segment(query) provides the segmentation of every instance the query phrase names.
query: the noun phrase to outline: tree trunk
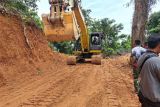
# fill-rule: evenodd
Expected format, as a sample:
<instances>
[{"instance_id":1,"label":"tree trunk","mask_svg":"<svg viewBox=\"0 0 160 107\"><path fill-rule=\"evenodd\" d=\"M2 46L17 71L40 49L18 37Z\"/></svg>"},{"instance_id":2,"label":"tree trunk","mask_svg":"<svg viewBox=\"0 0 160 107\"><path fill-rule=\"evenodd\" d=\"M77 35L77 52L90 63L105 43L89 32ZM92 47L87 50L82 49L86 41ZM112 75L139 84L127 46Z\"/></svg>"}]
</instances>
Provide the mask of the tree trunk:
<instances>
[{"instance_id":1,"label":"tree trunk","mask_svg":"<svg viewBox=\"0 0 160 107\"><path fill-rule=\"evenodd\" d=\"M132 47L134 47L134 41L136 40L140 40L143 44L145 40L145 36L146 24L148 19L149 9L148 0L135 0L135 8L132 25Z\"/></svg>"}]
</instances>

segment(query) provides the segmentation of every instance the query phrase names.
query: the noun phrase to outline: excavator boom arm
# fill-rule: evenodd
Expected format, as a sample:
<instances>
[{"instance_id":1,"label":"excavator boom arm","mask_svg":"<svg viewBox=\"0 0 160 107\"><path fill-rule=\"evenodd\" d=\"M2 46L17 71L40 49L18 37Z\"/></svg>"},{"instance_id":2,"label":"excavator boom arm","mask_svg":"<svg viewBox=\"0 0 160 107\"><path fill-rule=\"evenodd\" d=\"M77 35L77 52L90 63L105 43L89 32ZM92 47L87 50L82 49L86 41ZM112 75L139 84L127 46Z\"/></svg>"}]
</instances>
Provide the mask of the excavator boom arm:
<instances>
[{"instance_id":1,"label":"excavator boom arm","mask_svg":"<svg viewBox=\"0 0 160 107\"><path fill-rule=\"evenodd\" d=\"M44 32L47 37L48 41L57 42L67 41L76 39L76 41L79 37L81 41L81 46L82 52L88 52L89 50L89 36L86 24L79 4L80 4L79 0L49 0L50 6L51 4L50 10L50 14L44 15L42 15L42 20L44 24Z\"/></svg>"},{"instance_id":2,"label":"excavator boom arm","mask_svg":"<svg viewBox=\"0 0 160 107\"><path fill-rule=\"evenodd\" d=\"M81 37L80 35L81 41L81 45L83 53L84 52L88 52L89 50L89 36L88 31L85 20L80 7L78 1L75 0L74 2L75 6L74 4L74 9L73 10L76 17L77 22L79 26L81 33Z\"/></svg>"}]
</instances>

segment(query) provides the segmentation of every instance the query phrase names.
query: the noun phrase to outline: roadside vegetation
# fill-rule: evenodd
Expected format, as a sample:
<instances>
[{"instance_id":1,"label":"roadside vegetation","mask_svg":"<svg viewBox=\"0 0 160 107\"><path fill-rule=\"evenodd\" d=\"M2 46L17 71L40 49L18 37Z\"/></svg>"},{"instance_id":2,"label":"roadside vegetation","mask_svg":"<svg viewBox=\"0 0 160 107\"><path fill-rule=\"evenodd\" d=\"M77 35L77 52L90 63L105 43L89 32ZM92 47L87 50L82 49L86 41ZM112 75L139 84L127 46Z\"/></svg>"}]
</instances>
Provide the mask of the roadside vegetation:
<instances>
[{"instance_id":1,"label":"roadside vegetation","mask_svg":"<svg viewBox=\"0 0 160 107\"><path fill-rule=\"evenodd\" d=\"M116 23L116 20L107 18L99 19L95 19L91 17L90 16L91 10L83 10L83 13L86 20L86 22L88 26L89 32L103 32L105 34L105 38L103 42L103 47L102 45L103 50L102 50L104 55L107 56L115 54L120 54L124 52L127 52L132 48L130 47L131 41L130 35L122 34L122 32L121 32L123 29L124 28L122 24L120 23Z\"/></svg>"},{"instance_id":2,"label":"roadside vegetation","mask_svg":"<svg viewBox=\"0 0 160 107\"><path fill-rule=\"evenodd\" d=\"M134 47L134 41L137 40L141 40L142 43L144 43L146 39L147 31L146 33L147 28L147 24L149 17L149 15L154 5L156 5L159 0L130 0L130 4L129 2L128 5L133 4L134 4L134 11L132 25L132 35L131 33L132 39L132 47ZM139 8L140 7L142 8Z\"/></svg>"},{"instance_id":3,"label":"roadside vegetation","mask_svg":"<svg viewBox=\"0 0 160 107\"><path fill-rule=\"evenodd\" d=\"M36 3L38 3L36 2L40 0L0 0L0 7L1 11L3 11L5 13L15 14L20 15L23 21L24 22L28 24L36 25L37 27L42 28L43 28L43 26L39 16L38 17L37 10L38 8Z\"/></svg>"},{"instance_id":4,"label":"roadside vegetation","mask_svg":"<svg viewBox=\"0 0 160 107\"><path fill-rule=\"evenodd\" d=\"M114 19L103 18L105 19L95 19L90 16L91 10L86 10L82 9L84 10L82 11L85 18L88 29L90 33L93 32L103 32L105 34L105 38L103 42L103 55L105 56L114 55L120 54L124 52L129 52L131 48L131 39L130 35L122 34L121 31L123 30L123 26L120 22L118 25ZM74 42L70 41L66 42L56 43L50 43L50 46L56 50L62 53L71 54L73 54L74 50Z\"/></svg>"},{"instance_id":5,"label":"roadside vegetation","mask_svg":"<svg viewBox=\"0 0 160 107\"><path fill-rule=\"evenodd\" d=\"M156 12L150 15L152 16L149 17L148 28L147 29L149 33L160 33L160 11L158 12Z\"/></svg>"}]
</instances>

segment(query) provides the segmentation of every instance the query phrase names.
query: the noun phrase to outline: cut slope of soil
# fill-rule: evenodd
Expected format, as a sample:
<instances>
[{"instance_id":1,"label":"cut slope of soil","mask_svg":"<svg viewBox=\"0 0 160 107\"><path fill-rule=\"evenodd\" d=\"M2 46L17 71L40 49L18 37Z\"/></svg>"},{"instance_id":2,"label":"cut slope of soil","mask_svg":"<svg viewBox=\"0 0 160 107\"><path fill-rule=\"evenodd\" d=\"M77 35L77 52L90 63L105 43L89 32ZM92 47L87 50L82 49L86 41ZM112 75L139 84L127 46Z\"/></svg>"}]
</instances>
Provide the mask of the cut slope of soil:
<instances>
[{"instance_id":1,"label":"cut slope of soil","mask_svg":"<svg viewBox=\"0 0 160 107\"><path fill-rule=\"evenodd\" d=\"M1 86L12 81L19 81L24 80L30 77L38 74L44 70L42 69L48 69L52 66L53 69L50 69L54 71L54 66L58 66L59 65L64 64L64 56L57 53L53 53L53 51L48 47L48 43L41 30L35 27L23 25L23 24L20 18L16 17L17 16L0 15L0 27L1 25L0 32L0 86Z\"/></svg>"}]
</instances>

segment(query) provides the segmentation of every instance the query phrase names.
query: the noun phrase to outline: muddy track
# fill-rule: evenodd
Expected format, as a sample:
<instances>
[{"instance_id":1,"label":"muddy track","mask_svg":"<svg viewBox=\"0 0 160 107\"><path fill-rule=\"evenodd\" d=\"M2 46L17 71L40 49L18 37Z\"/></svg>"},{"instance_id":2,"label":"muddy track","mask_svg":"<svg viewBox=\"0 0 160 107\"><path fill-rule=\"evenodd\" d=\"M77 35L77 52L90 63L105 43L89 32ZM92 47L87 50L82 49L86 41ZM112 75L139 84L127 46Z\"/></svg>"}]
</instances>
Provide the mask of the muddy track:
<instances>
[{"instance_id":1,"label":"muddy track","mask_svg":"<svg viewBox=\"0 0 160 107\"><path fill-rule=\"evenodd\" d=\"M126 67L121 59L107 59L109 60L104 60L101 66L97 65L87 64L79 64L75 66L67 66L60 68L55 68L58 70L55 72L48 72L43 76L37 79L32 79L26 82L20 84L13 87L6 86L0 89L1 94L0 95L0 107L139 107L139 104L133 88L133 84L131 74L128 67ZM118 61L121 63L114 63Z\"/></svg>"}]
</instances>

